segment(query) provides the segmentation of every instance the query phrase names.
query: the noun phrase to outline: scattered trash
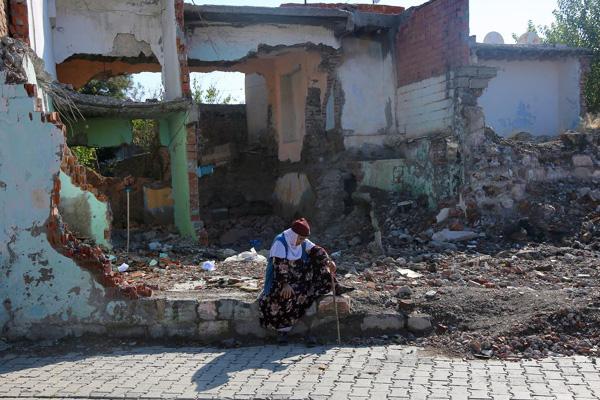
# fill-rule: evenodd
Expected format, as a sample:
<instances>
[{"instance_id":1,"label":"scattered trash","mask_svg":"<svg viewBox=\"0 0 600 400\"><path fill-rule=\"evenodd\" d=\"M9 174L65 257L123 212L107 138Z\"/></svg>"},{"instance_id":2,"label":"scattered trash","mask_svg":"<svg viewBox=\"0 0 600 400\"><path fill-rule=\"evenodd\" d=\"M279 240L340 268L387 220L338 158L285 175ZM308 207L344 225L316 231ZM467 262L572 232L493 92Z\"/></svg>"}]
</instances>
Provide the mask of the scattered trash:
<instances>
[{"instance_id":1,"label":"scattered trash","mask_svg":"<svg viewBox=\"0 0 600 400\"><path fill-rule=\"evenodd\" d=\"M252 261L257 262L266 263L267 261L266 257L259 255L256 251L254 247L250 251L246 251L234 256L229 257L223 261L224 263L235 262L248 262Z\"/></svg>"},{"instance_id":2,"label":"scattered trash","mask_svg":"<svg viewBox=\"0 0 600 400\"><path fill-rule=\"evenodd\" d=\"M159 251L161 248L162 247L160 243L155 241L156 242L150 242L148 246L150 250L155 251Z\"/></svg>"},{"instance_id":3,"label":"scattered trash","mask_svg":"<svg viewBox=\"0 0 600 400\"><path fill-rule=\"evenodd\" d=\"M119 272L125 272L129 267L129 265L125 263L122 264L122 265L117 268Z\"/></svg>"},{"instance_id":4,"label":"scattered trash","mask_svg":"<svg viewBox=\"0 0 600 400\"><path fill-rule=\"evenodd\" d=\"M149 262L149 266L152 267L156 266L158 265L158 261L154 259L153 259Z\"/></svg>"},{"instance_id":5,"label":"scattered trash","mask_svg":"<svg viewBox=\"0 0 600 400\"><path fill-rule=\"evenodd\" d=\"M207 270L208 271L214 271L216 268L214 259L210 261L204 261L202 265L203 269Z\"/></svg>"}]
</instances>

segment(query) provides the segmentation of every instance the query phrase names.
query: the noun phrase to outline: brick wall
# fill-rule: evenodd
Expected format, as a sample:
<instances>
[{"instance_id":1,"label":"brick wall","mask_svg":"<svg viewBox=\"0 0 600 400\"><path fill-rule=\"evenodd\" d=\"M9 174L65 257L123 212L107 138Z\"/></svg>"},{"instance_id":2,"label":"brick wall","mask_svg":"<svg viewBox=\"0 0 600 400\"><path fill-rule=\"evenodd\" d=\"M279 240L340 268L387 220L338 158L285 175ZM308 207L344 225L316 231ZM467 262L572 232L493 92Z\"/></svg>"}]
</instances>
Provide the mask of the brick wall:
<instances>
[{"instance_id":1,"label":"brick wall","mask_svg":"<svg viewBox=\"0 0 600 400\"><path fill-rule=\"evenodd\" d=\"M9 20L8 1L6 0L0 0L0 37L8 36L9 32L8 23L9 25Z\"/></svg>"},{"instance_id":2,"label":"brick wall","mask_svg":"<svg viewBox=\"0 0 600 400\"><path fill-rule=\"evenodd\" d=\"M9 28L10 35L27 43L30 44L29 37L29 28L28 13L27 0L8 0L9 9L10 13Z\"/></svg>"},{"instance_id":3,"label":"brick wall","mask_svg":"<svg viewBox=\"0 0 600 400\"><path fill-rule=\"evenodd\" d=\"M389 14L399 14L405 11L404 7L393 6L372 4L357 4L356 6L359 11L368 13ZM348 3L335 3L331 4L321 3L304 4L290 3L282 4L281 3L280 7L301 7L324 8L332 9L335 8L348 7Z\"/></svg>"},{"instance_id":4,"label":"brick wall","mask_svg":"<svg viewBox=\"0 0 600 400\"><path fill-rule=\"evenodd\" d=\"M190 84L190 80L188 64L188 50L187 45L178 38L177 41L178 52L180 68L180 81L182 93L182 97L191 98L192 94ZM175 0L174 4L175 8L175 13L177 22L182 32L184 31L184 0Z\"/></svg>"},{"instance_id":5,"label":"brick wall","mask_svg":"<svg viewBox=\"0 0 600 400\"><path fill-rule=\"evenodd\" d=\"M456 67L469 65L468 33L469 34L468 0L433 0L413 10L407 20L400 26L396 35L395 48L396 48L398 87L402 86L429 78L441 75Z\"/></svg>"},{"instance_id":6,"label":"brick wall","mask_svg":"<svg viewBox=\"0 0 600 400\"><path fill-rule=\"evenodd\" d=\"M448 80L446 74L435 77L426 79L421 81L406 85L398 89L397 98L397 115L399 131L409 137L414 137L436 132L440 132L448 129L452 126L453 106L453 97L450 92L448 86Z\"/></svg>"}]
</instances>

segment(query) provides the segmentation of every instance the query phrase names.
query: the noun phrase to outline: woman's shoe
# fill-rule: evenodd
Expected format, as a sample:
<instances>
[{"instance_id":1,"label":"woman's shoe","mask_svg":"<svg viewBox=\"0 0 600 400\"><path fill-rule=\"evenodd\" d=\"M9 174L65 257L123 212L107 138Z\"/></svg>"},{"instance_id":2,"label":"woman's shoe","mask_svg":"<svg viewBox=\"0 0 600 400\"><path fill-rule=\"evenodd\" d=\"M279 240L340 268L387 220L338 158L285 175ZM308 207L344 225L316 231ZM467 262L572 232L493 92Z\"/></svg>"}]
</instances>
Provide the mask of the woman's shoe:
<instances>
[{"instance_id":1,"label":"woman's shoe","mask_svg":"<svg viewBox=\"0 0 600 400\"><path fill-rule=\"evenodd\" d=\"M335 289L335 295L338 296L342 295L342 294L350 292L355 290L355 288L353 287L345 286L340 284L336 284Z\"/></svg>"},{"instance_id":2,"label":"woman's shoe","mask_svg":"<svg viewBox=\"0 0 600 400\"><path fill-rule=\"evenodd\" d=\"M280 332L277 336L277 344L281 346L286 346L288 343L288 336L287 332Z\"/></svg>"},{"instance_id":3,"label":"woman's shoe","mask_svg":"<svg viewBox=\"0 0 600 400\"><path fill-rule=\"evenodd\" d=\"M315 337L311 336L306 339L306 346L309 347L315 347L317 345L317 341Z\"/></svg>"}]
</instances>

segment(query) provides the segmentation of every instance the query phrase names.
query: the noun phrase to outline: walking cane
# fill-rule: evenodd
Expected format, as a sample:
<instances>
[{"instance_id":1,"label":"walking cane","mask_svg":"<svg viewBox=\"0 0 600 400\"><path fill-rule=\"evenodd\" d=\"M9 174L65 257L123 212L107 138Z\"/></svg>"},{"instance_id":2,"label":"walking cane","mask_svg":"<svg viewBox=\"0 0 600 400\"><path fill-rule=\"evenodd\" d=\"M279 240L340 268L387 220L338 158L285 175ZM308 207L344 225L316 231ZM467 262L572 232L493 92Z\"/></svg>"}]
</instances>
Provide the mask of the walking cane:
<instances>
[{"instance_id":1,"label":"walking cane","mask_svg":"<svg viewBox=\"0 0 600 400\"><path fill-rule=\"evenodd\" d=\"M333 272L331 272L332 292L334 306L336 317L337 329L338 341L338 345L342 346L341 345L340 326L340 325L338 312L336 299L335 290L335 285Z\"/></svg>"}]
</instances>

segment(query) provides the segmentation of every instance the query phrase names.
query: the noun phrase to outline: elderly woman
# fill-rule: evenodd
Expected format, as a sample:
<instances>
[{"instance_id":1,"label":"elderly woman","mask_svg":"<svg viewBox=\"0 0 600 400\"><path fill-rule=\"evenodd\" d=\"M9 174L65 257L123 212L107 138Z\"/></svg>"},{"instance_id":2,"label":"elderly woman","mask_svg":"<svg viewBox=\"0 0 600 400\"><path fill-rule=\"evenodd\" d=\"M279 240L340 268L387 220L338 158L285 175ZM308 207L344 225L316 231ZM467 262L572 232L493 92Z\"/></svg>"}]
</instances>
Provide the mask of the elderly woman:
<instances>
[{"instance_id":1,"label":"elderly woman","mask_svg":"<svg viewBox=\"0 0 600 400\"><path fill-rule=\"evenodd\" d=\"M267 329L275 330L279 332L277 339L280 345L287 345L287 334L293 326L305 313L315 299L331 291L332 277L336 268L335 264L324 249L316 245L306 238L310 235L310 227L306 220L302 218L293 222L291 228L286 230L276 237L270 250L264 289L259 301L261 326ZM354 289L339 284L334 276L336 296ZM307 345L315 345L317 341L313 338L308 338Z\"/></svg>"}]
</instances>

